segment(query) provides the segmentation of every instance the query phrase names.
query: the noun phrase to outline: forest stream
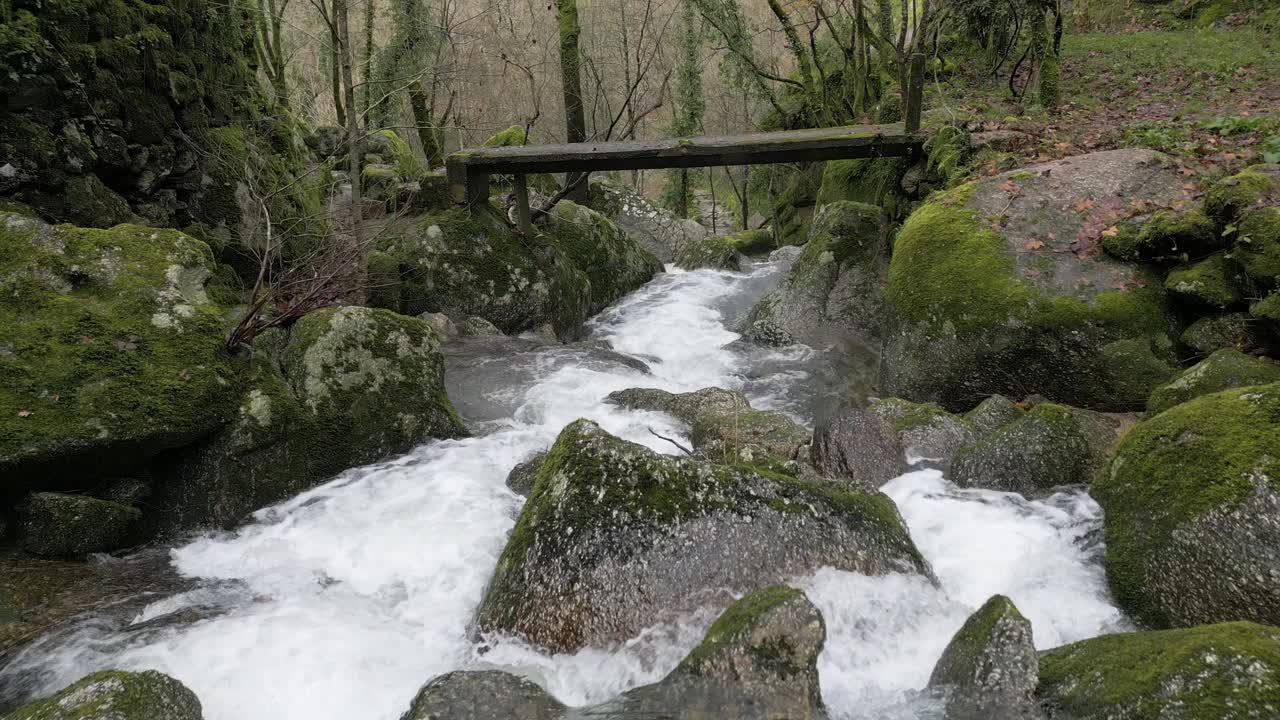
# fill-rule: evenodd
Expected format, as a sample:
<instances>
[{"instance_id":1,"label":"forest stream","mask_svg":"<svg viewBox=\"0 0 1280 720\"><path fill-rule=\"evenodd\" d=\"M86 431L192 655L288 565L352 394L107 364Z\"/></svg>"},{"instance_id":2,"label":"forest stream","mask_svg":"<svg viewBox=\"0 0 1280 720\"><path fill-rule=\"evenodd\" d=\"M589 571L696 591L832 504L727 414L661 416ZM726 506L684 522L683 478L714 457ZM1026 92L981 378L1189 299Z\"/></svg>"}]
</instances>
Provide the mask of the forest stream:
<instances>
[{"instance_id":1,"label":"forest stream","mask_svg":"<svg viewBox=\"0 0 1280 720\"><path fill-rule=\"evenodd\" d=\"M161 670L196 691L210 720L395 720L426 679L454 669L501 668L529 677L569 706L596 703L664 676L698 643L717 610L664 618L620 647L549 656L508 637L475 637L469 625L523 502L503 482L514 465L550 445L567 422L589 417L610 433L672 455L687 429L669 416L606 405L606 394L629 387L657 387L678 393L714 386L741 390L756 408L784 410L806 425L813 421L813 376L822 364L804 345L766 351L739 343L731 327L786 270L783 262L761 262L742 272L670 269L591 320L589 344L549 345L522 338L463 338L447 346L449 392L475 437L429 442L393 460L348 471L330 482L256 514L252 522L233 532L203 535L169 551L174 569L189 581L176 592L124 608L108 608L31 644L0 673L0 686L20 682L31 698L47 695L90 672L107 667ZM920 690L953 632L993 593L1007 594L1032 624L1038 650L1128 628L1108 594L1101 564L1101 508L1082 490L1064 490L1032 502L1016 494L955 487L936 470L919 470L895 478L881 488L897 505L941 587L918 575L864 576L827 569L793 580L822 612L828 637L818 663L823 699L835 718L913 718L933 714Z\"/></svg>"}]
</instances>

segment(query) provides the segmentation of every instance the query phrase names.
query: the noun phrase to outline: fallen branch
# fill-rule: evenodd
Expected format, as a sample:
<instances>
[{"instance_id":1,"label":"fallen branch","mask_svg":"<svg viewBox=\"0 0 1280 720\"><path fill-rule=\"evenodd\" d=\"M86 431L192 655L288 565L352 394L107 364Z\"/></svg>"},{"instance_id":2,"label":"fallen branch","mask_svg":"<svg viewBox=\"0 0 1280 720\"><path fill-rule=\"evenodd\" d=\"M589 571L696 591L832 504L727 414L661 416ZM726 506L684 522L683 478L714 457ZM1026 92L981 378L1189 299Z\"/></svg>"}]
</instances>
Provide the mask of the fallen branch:
<instances>
[{"instance_id":1,"label":"fallen branch","mask_svg":"<svg viewBox=\"0 0 1280 720\"><path fill-rule=\"evenodd\" d=\"M668 442L672 444L682 451L687 455L694 456L694 452L690 449L684 446L674 439L659 434L650 427L648 430L653 436Z\"/></svg>"}]
</instances>

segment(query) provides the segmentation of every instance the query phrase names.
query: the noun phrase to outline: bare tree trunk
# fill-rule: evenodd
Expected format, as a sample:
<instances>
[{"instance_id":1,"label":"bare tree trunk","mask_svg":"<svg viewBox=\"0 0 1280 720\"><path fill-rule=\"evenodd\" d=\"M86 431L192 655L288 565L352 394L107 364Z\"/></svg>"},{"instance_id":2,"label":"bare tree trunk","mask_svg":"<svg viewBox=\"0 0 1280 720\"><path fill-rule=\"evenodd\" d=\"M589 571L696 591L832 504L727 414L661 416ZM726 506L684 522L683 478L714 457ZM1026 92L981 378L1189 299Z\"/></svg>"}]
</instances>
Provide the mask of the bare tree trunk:
<instances>
[{"instance_id":1,"label":"bare tree trunk","mask_svg":"<svg viewBox=\"0 0 1280 720\"><path fill-rule=\"evenodd\" d=\"M347 0L334 0L334 14L339 44L338 48L346 107L353 111L345 113L351 189L350 197L351 203L352 242L359 247L363 236L362 229L363 202L362 197L362 159L360 151L360 131L355 102L352 66L352 52L348 22ZM359 272L363 273L363 257ZM363 288L364 282L358 283Z\"/></svg>"},{"instance_id":2,"label":"bare tree trunk","mask_svg":"<svg viewBox=\"0 0 1280 720\"><path fill-rule=\"evenodd\" d=\"M324 19L330 31L331 91L338 126L346 126L342 88L341 59L341 41L335 15L341 2L345 14L345 0L333 0L330 13ZM325 7L323 0L319 5L323 11Z\"/></svg>"},{"instance_id":3,"label":"bare tree trunk","mask_svg":"<svg viewBox=\"0 0 1280 720\"><path fill-rule=\"evenodd\" d=\"M586 126L580 76L581 55L579 41L581 31L576 0L557 0L561 68L566 124L566 140L570 143L584 142L586 138ZM585 175L570 172L565 178L571 189L566 197L581 204L585 203L588 197L588 188Z\"/></svg>"},{"instance_id":4,"label":"bare tree trunk","mask_svg":"<svg viewBox=\"0 0 1280 720\"><path fill-rule=\"evenodd\" d=\"M363 19L364 25L363 29L364 41L362 52L363 84L360 90L360 115L368 120L371 95L373 91L372 86L373 65L372 60L374 48L374 0L365 0Z\"/></svg>"}]
</instances>

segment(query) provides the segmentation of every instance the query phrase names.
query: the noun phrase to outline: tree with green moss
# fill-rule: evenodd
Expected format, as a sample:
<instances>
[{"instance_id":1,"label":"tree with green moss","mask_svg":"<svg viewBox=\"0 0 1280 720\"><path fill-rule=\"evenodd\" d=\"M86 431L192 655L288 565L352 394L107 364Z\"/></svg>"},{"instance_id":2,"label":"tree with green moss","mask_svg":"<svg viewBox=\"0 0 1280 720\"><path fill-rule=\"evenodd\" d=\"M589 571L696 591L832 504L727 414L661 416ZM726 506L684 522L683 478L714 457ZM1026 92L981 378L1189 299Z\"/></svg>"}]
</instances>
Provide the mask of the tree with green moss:
<instances>
[{"instance_id":1,"label":"tree with green moss","mask_svg":"<svg viewBox=\"0 0 1280 720\"><path fill-rule=\"evenodd\" d=\"M442 18L434 17L435 7L423 0L398 0L393 17L395 21L393 36L381 53L380 61L373 74L375 79L370 90L369 124L373 127L384 127L392 124L393 105L403 98L406 102L424 155L429 166L443 165L443 131L452 110L452 93L447 93L449 99L442 110L437 107L445 86L439 71L447 45Z\"/></svg>"},{"instance_id":2,"label":"tree with green moss","mask_svg":"<svg viewBox=\"0 0 1280 720\"><path fill-rule=\"evenodd\" d=\"M275 102L286 109L289 105L286 78L286 58L284 50L283 18L289 4L289 0L257 0L254 16L255 46L259 65L269 82L273 92Z\"/></svg>"},{"instance_id":3,"label":"tree with green moss","mask_svg":"<svg viewBox=\"0 0 1280 720\"><path fill-rule=\"evenodd\" d=\"M566 141L570 143L585 142L587 135L581 80L581 66L582 58L579 42L581 30L577 4L577 0L557 0L556 4L558 24L559 49L566 129ZM566 178L569 199L584 204L588 201L588 188L586 174L571 173Z\"/></svg>"},{"instance_id":4,"label":"tree with green moss","mask_svg":"<svg viewBox=\"0 0 1280 720\"><path fill-rule=\"evenodd\" d=\"M671 134L676 137L689 137L701 130L706 107L702 82L702 59L701 54L702 24L692 3L687 0L681 5L680 56L676 71L675 96L675 117L670 129ZM660 202L681 217L689 217L693 189L688 168L668 172L667 182Z\"/></svg>"}]
</instances>

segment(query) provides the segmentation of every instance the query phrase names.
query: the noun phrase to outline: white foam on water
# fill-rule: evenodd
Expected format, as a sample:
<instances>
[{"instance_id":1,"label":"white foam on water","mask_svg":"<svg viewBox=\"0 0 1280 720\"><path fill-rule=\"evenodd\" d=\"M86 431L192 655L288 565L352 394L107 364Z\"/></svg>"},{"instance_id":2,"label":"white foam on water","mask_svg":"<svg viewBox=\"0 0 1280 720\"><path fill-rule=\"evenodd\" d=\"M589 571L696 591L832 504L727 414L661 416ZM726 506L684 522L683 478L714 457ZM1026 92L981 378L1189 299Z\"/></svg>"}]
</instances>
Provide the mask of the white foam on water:
<instances>
[{"instance_id":1,"label":"white foam on water","mask_svg":"<svg viewBox=\"0 0 1280 720\"><path fill-rule=\"evenodd\" d=\"M697 643L716 613L710 610L656 625L617 649L548 656L511 638L474 639L467 628L523 500L503 484L511 467L550 444L566 423L586 416L610 432L666 453L676 449L649 431L680 437L683 427L663 414L628 412L601 402L610 391L642 385L683 392L710 386L746 388L757 407L785 405L772 391L804 382L805 374L783 367L748 386L742 379L744 358L723 346L739 338L726 328L725 309L748 302L775 265L743 273L669 271L598 316L591 327L617 350L651 359L651 376L621 365L615 369L548 363L546 375L523 389L514 417L483 437L429 443L392 461L357 469L256 515L256 521L232 533L205 536L171 552L178 571L203 582L196 589L151 604L134 621L155 621L184 608L221 608L221 614L135 636L95 621L39 644L12 663L6 674L40 672L40 692L51 693L89 672L108 667L162 670L196 691L208 720L396 720L428 678L458 668L502 667L532 678L569 705L595 703L663 676ZM1009 594L1034 624L1037 644L1045 648L1117 627L1121 617L1108 601L1096 556L1084 541L1100 524L1099 508L1081 492L1034 503L1009 494L956 489L935 472L916 472L886 484L921 550L933 565L942 586L908 575L870 578L827 569L796 581L824 613L829 639L819 662L823 694L837 718L879 718L908 713L938 654L968 614L994 592ZM499 397L514 390L500 385L472 389ZM782 349L774 360L807 351Z\"/></svg>"}]
</instances>

